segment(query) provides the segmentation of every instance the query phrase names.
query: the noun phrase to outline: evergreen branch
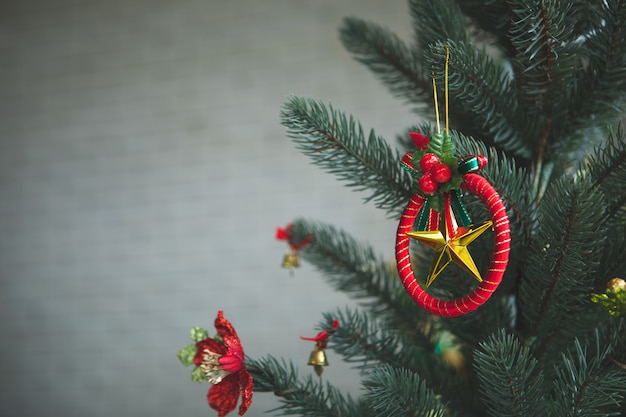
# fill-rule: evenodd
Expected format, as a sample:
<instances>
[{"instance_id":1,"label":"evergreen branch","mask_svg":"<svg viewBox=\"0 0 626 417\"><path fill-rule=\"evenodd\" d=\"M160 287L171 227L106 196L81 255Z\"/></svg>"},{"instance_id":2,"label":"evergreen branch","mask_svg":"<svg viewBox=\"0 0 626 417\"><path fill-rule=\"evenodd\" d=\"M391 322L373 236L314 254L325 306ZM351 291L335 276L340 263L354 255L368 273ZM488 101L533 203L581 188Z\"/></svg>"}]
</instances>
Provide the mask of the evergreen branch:
<instances>
[{"instance_id":1,"label":"evergreen branch","mask_svg":"<svg viewBox=\"0 0 626 417\"><path fill-rule=\"evenodd\" d=\"M428 59L429 47L440 42L447 42L451 40L459 42L468 42L469 36L466 27L466 20L457 4L452 0L411 0L409 4L414 23L414 32L417 53L424 59ZM462 130L467 134L477 137L487 136L480 124L474 123L473 114L466 112L464 108L453 100L450 104L449 113L452 117L452 127ZM422 67L423 76L431 81L431 88L433 68ZM434 96L432 90L428 97L432 99ZM442 83L439 88L443 87Z\"/></svg>"},{"instance_id":2,"label":"evergreen branch","mask_svg":"<svg viewBox=\"0 0 626 417\"><path fill-rule=\"evenodd\" d=\"M556 0L514 0L510 3L514 15L510 34L512 43L516 49L516 56L512 59L519 96L523 106L527 111L527 120L534 120L532 127L525 132L527 140L532 143L533 152L537 159L538 167L542 164L543 159L548 159L553 146L553 142L561 138L561 120L568 104L566 91L572 90L575 74L580 70L581 64L575 58L567 42L572 40L574 24L567 24L570 4Z\"/></svg>"},{"instance_id":3,"label":"evergreen branch","mask_svg":"<svg viewBox=\"0 0 626 417\"><path fill-rule=\"evenodd\" d=\"M296 366L292 363L286 363L284 360L280 361L271 356L266 358L255 360L248 358L245 360L247 370L253 375L255 392L274 392L277 396L284 397L294 393L298 392L298 371Z\"/></svg>"},{"instance_id":4,"label":"evergreen branch","mask_svg":"<svg viewBox=\"0 0 626 417\"><path fill-rule=\"evenodd\" d=\"M619 411L624 392L626 392L626 373L610 361L610 354L614 349L614 343L601 345L599 337L596 333L595 351L591 351L576 338L574 348L562 354L562 366L557 369L554 387L548 406L549 414L567 417L598 417L621 415Z\"/></svg>"},{"instance_id":5,"label":"evergreen branch","mask_svg":"<svg viewBox=\"0 0 626 417\"><path fill-rule=\"evenodd\" d=\"M587 0L570 0L571 6L571 12L568 16L568 24L574 23L573 38L577 44L596 29L599 23L598 18L602 13L605 6L605 2L590 2Z\"/></svg>"},{"instance_id":6,"label":"evergreen branch","mask_svg":"<svg viewBox=\"0 0 626 417\"><path fill-rule=\"evenodd\" d=\"M387 143L372 130L366 139L361 125L352 118L316 100L292 97L285 105L281 113L281 123L288 128L288 135L293 138L297 148L310 157L313 163L334 174L341 180L348 181L348 185L359 191L371 190L371 194L365 201L373 200L378 208L384 209L397 215L411 195L411 178L401 167L399 154L391 149Z\"/></svg>"},{"instance_id":7,"label":"evergreen branch","mask_svg":"<svg viewBox=\"0 0 626 417\"><path fill-rule=\"evenodd\" d=\"M623 221L608 228L607 239L595 278L595 292L603 292L606 288L607 282L612 278L618 276L623 276L626 269L626 256L624 256L624 249L626 246L626 221Z\"/></svg>"},{"instance_id":8,"label":"evergreen branch","mask_svg":"<svg viewBox=\"0 0 626 417\"><path fill-rule=\"evenodd\" d=\"M529 158L530 151L525 143L522 134L529 124L518 107L515 90L512 85L510 76L502 66L497 66L485 51L468 42L446 41L445 45L440 42L430 48L429 59L436 70L436 77L441 90L440 95L444 95L444 67L446 56L446 47L449 51L449 96L454 97L455 107L461 107L474 126L479 125L483 132L481 138L487 146L493 146L499 150L508 152L522 158ZM450 115L454 121L454 113Z\"/></svg>"},{"instance_id":9,"label":"evergreen branch","mask_svg":"<svg viewBox=\"0 0 626 417\"><path fill-rule=\"evenodd\" d=\"M321 327L327 330L334 319L338 319L340 324L337 328L332 330L332 336L329 343L329 348L342 356L346 362L353 363L359 362L358 368L365 369L381 364L386 364L398 368L407 368L424 376L428 375L427 379L438 385L445 380L446 375L450 373L449 369L435 353L435 343L425 335L423 344L417 344L405 335L390 328L380 321L374 315L356 311L346 307L344 311L340 310L324 314L325 320Z\"/></svg>"},{"instance_id":10,"label":"evergreen branch","mask_svg":"<svg viewBox=\"0 0 626 417\"><path fill-rule=\"evenodd\" d=\"M447 319L443 321L442 326L456 336L460 342L469 349L474 349L492 333L496 329L512 329L514 321L514 303L513 298L494 295L487 303L470 315L466 316L462 316L452 319Z\"/></svg>"},{"instance_id":11,"label":"evergreen branch","mask_svg":"<svg viewBox=\"0 0 626 417\"><path fill-rule=\"evenodd\" d=\"M427 343L427 339L422 339L421 333L416 330L416 324L427 322L429 315L413 302L404 290L398 277L396 270L376 255L371 247L359 243L349 234L330 225L311 222L298 218L294 223L294 235L297 240L309 234L313 235L312 242L301 251L303 259L316 267L336 290L348 293L352 297L358 299L374 313L386 318L390 325L412 333L419 343Z\"/></svg>"},{"instance_id":12,"label":"evergreen branch","mask_svg":"<svg viewBox=\"0 0 626 417\"><path fill-rule=\"evenodd\" d=\"M340 31L340 38L345 48L352 53L355 59L367 67L385 84L393 95L403 99L414 105L421 104L431 95L431 83L429 78L423 76L419 62L414 52L396 35L388 30L376 24L355 18L345 18Z\"/></svg>"},{"instance_id":13,"label":"evergreen branch","mask_svg":"<svg viewBox=\"0 0 626 417\"><path fill-rule=\"evenodd\" d=\"M607 140L602 146L595 149L588 157L586 164L586 169L590 174L593 181L592 188L599 188L603 193L607 203L606 214L610 216L614 215L626 202L626 136L622 125L619 125L616 133L610 132Z\"/></svg>"},{"instance_id":14,"label":"evergreen branch","mask_svg":"<svg viewBox=\"0 0 626 417\"><path fill-rule=\"evenodd\" d=\"M460 8L454 0L410 0L409 4L411 15L413 19L414 34L419 52L426 52L429 46L441 42L452 40L462 42L468 41L469 37L465 18Z\"/></svg>"},{"instance_id":15,"label":"evergreen branch","mask_svg":"<svg viewBox=\"0 0 626 417\"><path fill-rule=\"evenodd\" d=\"M425 382L420 376L405 369L397 369L390 366L383 366L372 371L362 383L366 391L366 395L374 411L374 415L378 417L387 417L392 416L397 417L406 416L451 417L451 415L432 390L427 387Z\"/></svg>"},{"instance_id":16,"label":"evergreen branch","mask_svg":"<svg viewBox=\"0 0 626 417\"><path fill-rule=\"evenodd\" d=\"M481 344L474 356L474 369L480 384L480 390L484 401L491 416L498 417L508 416L519 417L534 416L540 404L544 401L543 394L543 375L538 365L537 359L532 356L529 349L525 347L512 335L507 335L505 331L501 329L498 333L494 334Z\"/></svg>"},{"instance_id":17,"label":"evergreen branch","mask_svg":"<svg viewBox=\"0 0 626 417\"><path fill-rule=\"evenodd\" d=\"M531 242L524 268L522 281L520 287L520 303L523 319L528 328L533 330L537 338L537 355L540 359L556 335L564 329L573 316L589 309L589 299L593 286L593 279L601 254L606 232L606 219L604 215L604 203L601 192L595 191L589 192L591 182L589 176L577 177L564 176L550 187L541 201L539 209L537 234Z\"/></svg>"},{"instance_id":18,"label":"evergreen branch","mask_svg":"<svg viewBox=\"0 0 626 417\"><path fill-rule=\"evenodd\" d=\"M586 31L581 37L582 41L580 54L588 61L586 67L577 78L572 94L568 97L567 114L565 125L570 131L592 126L602 126L612 123L626 111L626 67L624 59L626 55L626 0L608 0L600 2L589 2L586 15L590 22ZM567 130L562 133L567 135Z\"/></svg>"},{"instance_id":19,"label":"evergreen branch","mask_svg":"<svg viewBox=\"0 0 626 417\"><path fill-rule=\"evenodd\" d=\"M510 57L514 55L514 49L509 38L510 22L512 18L509 3L505 0L457 0L457 4L465 15L470 17L475 26L494 37L496 41L495 45L503 49L506 55Z\"/></svg>"},{"instance_id":20,"label":"evergreen branch","mask_svg":"<svg viewBox=\"0 0 626 417\"><path fill-rule=\"evenodd\" d=\"M573 27L565 23L567 16L570 11L568 4L554 0L514 0L510 2L513 15L513 20L510 33L511 41L517 52L513 62L518 78L518 86L520 90L520 96L529 105L541 111L551 111L557 97L549 94L552 84L557 83L563 84L565 78L556 71L564 71L568 52L562 43L571 39Z\"/></svg>"},{"instance_id":21,"label":"evergreen branch","mask_svg":"<svg viewBox=\"0 0 626 417\"><path fill-rule=\"evenodd\" d=\"M325 384L313 379L309 374L302 383L298 378L296 367L291 363L280 362L269 355L267 358L256 360L246 359L246 367L253 377L255 392L272 392L279 397L282 405L270 411L279 411L281 415L299 415L305 417L357 417L371 415L366 408L349 397L345 397L334 387L330 383Z\"/></svg>"},{"instance_id":22,"label":"evergreen branch","mask_svg":"<svg viewBox=\"0 0 626 417\"><path fill-rule=\"evenodd\" d=\"M450 366L442 358L438 352L440 340L435 346L435 341L442 336L436 321L431 320L427 323L423 323L411 332L399 332L388 324L388 320L380 320L375 313L358 312L345 307L345 311L338 310L334 312L325 313L320 328L328 331L331 335L328 347L342 356L346 362L359 363L358 367L364 370L382 364L405 369L418 373L431 387L440 389L440 394L449 400L451 408L467 411L476 407L467 379L463 375L463 369ZM416 341L412 334L415 330L422 334L421 339ZM332 323L336 318L340 324L336 329L332 329Z\"/></svg>"}]
</instances>

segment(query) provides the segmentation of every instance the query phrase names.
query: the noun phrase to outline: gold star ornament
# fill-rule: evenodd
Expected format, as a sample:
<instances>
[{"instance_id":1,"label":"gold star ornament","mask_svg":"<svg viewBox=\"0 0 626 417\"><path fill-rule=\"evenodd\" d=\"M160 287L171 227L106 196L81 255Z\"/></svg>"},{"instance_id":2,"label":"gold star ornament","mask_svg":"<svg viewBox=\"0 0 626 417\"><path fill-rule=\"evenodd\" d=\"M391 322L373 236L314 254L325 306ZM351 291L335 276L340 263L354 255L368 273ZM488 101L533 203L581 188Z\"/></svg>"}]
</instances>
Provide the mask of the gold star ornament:
<instances>
[{"instance_id":1,"label":"gold star ornament","mask_svg":"<svg viewBox=\"0 0 626 417\"><path fill-rule=\"evenodd\" d=\"M427 278L426 287L430 286L432 283L449 264L453 262L473 276L478 282L482 282L482 278L467 247L472 242L484 232L492 226L492 221L487 221L476 227L470 226L469 228L459 227L461 228L452 227L452 235L448 230L445 220L445 215L441 222L440 230L406 232L406 234L429 247L435 251L435 255L431 264L430 270Z\"/></svg>"}]
</instances>

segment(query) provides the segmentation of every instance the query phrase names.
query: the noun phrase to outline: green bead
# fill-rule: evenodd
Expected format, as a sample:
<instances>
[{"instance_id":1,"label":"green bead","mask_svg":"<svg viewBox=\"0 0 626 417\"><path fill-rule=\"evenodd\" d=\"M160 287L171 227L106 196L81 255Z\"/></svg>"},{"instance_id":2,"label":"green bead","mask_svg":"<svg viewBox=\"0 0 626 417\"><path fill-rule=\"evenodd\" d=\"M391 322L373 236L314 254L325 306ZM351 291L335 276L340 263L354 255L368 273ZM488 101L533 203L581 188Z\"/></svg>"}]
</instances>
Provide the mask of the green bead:
<instances>
[{"instance_id":1,"label":"green bead","mask_svg":"<svg viewBox=\"0 0 626 417\"><path fill-rule=\"evenodd\" d=\"M200 327L193 327L190 332L190 338L196 342L209 338L208 331Z\"/></svg>"},{"instance_id":2,"label":"green bead","mask_svg":"<svg viewBox=\"0 0 626 417\"><path fill-rule=\"evenodd\" d=\"M196 345L195 344L191 344L179 350L177 356L183 365L188 366L192 365L193 364L193 360L197 351Z\"/></svg>"},{"instance_id":3,"label":"green bead","mask_svg":"<svg viewBox=\"0 0 626 417\"><path fill-rule=\"evenodd\" d=\"M203 382L205 379L205 375L202 369L203 368L197 367L192 371L191 376L192 381L197 382Z\"/></svg>"}]
</instances>

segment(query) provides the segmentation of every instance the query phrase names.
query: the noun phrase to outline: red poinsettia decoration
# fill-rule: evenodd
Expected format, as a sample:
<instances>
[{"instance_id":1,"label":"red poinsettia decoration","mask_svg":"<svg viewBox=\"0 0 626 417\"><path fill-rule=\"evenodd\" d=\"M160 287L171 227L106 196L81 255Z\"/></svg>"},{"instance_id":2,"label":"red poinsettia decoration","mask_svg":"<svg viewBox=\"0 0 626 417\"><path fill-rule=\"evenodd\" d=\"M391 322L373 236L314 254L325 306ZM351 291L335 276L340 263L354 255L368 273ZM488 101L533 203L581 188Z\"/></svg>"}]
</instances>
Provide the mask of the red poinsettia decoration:
<instances>
[{"instance_id":1,"label":"red poinsettia decoration","mask_svg":"<svg viewBox=\"0 0 626 417\"><path fill-rule=\"evenodd\" d=\"M244 351L237 333L229 321L223 317L223 313L220 309L214 324L221 341L211 338L202 339L196 343L197 350L193 360L194 364L202 370L207 381L213 385L209 390L207 396L209 406L217 411L219 417L223 417L235 409L240 394L242 399L239 409L239 415L244 415L251 404L253 391L253 378L244 365Z\"/></svg>"}]
</instances>

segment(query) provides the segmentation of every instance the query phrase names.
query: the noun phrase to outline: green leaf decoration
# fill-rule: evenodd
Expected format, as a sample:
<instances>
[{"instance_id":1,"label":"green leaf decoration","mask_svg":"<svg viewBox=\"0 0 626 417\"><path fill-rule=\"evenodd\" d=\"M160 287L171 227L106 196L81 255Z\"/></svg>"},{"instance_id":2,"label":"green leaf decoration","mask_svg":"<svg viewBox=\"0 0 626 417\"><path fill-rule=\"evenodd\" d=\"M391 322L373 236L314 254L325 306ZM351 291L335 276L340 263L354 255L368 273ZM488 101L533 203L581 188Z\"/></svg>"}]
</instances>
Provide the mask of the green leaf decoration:
<instances>
[{"instance_id":1,"label":"green leaf decoration","mask_svg":"<svg viewBox=\"0 0 626 417\"><path fill-rule=\"evenodd\" d=\"M201 367L197 367L195 368L194 368L191 374L191 377L192 381L197 382L204 382L205 378L205 375Z\"/></svg>"},{"instance_id":2,"label":"green leaf decoration","mask_svg":"<svg viewBox=\"0 0 626 417\"><path fill-rule=\"evenodd\" d=\"M203 328L199 327L193 327L190 332L190 338L196 342L209 338L208 331Z\"/></svg>"},{"instance_id":3,"label":"green leaf decoration","mask_svg":"<svg viewBox=\"0 0 626 417\"><path fill-rule=\"evenodd\" d=\"M193 360L195 355L197 351L197 348L195 344L190 344L180 349L177 355L178 358L184 366L189 366L194 364Z\"/></svg>"},{"instance_id":4,"label":"green leaf decoration","mask_svg":"<svg viewBox=\"0 0 626 417\"><path fill-rule=\"evenodd\" d=\"M608 288L605 294L592 294L591 299L594 302L603 306L607 310L610 315L615 317L626 316L626 290L623 285L624 281L619 278L615 278L611 281L617 282L621 282L622 286L614 286Z\"/></svg>"}]
</instances>

